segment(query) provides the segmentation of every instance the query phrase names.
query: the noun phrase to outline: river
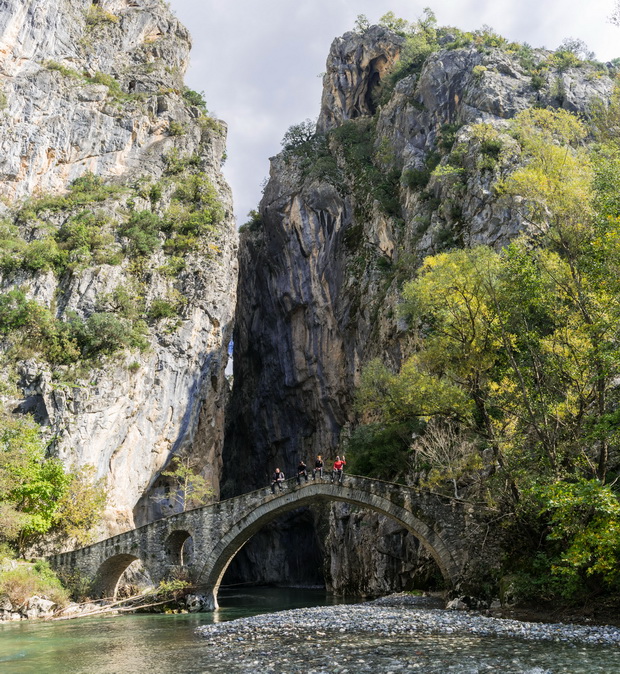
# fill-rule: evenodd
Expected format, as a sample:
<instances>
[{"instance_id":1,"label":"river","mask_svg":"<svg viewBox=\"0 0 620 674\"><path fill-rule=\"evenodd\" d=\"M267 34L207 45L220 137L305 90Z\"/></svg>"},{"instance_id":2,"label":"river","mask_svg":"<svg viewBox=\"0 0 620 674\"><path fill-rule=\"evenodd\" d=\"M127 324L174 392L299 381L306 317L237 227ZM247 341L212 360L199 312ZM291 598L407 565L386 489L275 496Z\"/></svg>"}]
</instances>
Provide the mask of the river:
<instances>
[{"instance_id":1,"label":"river","mask_svg":"<svg viewBox=\"0 0 620 674\"><path fill-rule=\"evenodd\" d=\"M328 605L334 603L323 591L293 589L253 588L241 590L222 590L219 597L221 608L213 614L156 615L150 614L116 616L53 622L20 622L0 625L0 673L5 674L179 674L251 672L410 672L475 674L500 671L504 674L566 674L620 673L620 649L615 647L554 642L535 642L512 638L431 635L409 636L350 633L339 635L321 633L287 642L274 636L252 648L246 639L231 639L228 644L197 634L196 628L202 625L293 608Z\"/></svg>"}]
</instances>

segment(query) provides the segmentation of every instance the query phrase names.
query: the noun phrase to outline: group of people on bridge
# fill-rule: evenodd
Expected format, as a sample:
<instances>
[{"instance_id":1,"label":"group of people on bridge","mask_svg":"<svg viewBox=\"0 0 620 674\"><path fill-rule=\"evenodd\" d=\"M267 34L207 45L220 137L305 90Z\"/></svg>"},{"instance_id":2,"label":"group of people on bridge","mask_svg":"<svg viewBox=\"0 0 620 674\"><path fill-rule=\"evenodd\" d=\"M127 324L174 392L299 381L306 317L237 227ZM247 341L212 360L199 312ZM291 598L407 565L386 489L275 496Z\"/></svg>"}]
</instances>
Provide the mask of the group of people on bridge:
<instances>
[{"instance_id":1,"label":"group of people on bridge","mask_svg":"<svg viewBox=\"0 0 620 674\"><path fill-rule=\"evenodd\" d=\"M346 463L344 454L341 459L338 455L333 464L331 477L331 481L336 483L342 485L343 481L344 467ZM282 485L285 479L284 473L277 467L272 475L271 488L273 494L277 485L281 491L283 489ZM323 480L324 463L322 455L317 455L312 473L312 479L316 480L317 476ZM308 469L306 463L301 459L297 468L297 484L300 485L302 477L308 482Z\"/></svg>"}]
</instances>

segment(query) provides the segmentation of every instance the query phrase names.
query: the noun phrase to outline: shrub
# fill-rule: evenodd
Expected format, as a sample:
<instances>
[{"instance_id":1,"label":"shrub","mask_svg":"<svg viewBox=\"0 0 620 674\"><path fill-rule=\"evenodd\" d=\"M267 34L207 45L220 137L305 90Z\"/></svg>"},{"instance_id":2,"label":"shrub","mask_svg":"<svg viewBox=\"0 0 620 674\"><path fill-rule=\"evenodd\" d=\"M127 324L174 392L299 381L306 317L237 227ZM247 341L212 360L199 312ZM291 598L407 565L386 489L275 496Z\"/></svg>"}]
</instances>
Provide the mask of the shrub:
<instances>
[{"instance_id":1,"label":"shrub","mask_svg":"<svg viewBox=\"0 0 620 674\"><path fill-rule=\"evenodd\" d=\"M169 122L169 127L168 131L170 136L179 136L187 134L186 126L181 123L174 121Z\"/></svg>"},{"instance_id":2,"label":"shrub","mask_svg":"<svg viewBox=\"0 0 620 674\"><path fill-rule=\"evenodd\" d=\"M34 564L20 563L15 569L0 572L0 596L6 595L14 606L22 606L27 599L33 596L40 596L56 603L61 606L65 605L68 601L68 593L62 586L60 581L46 562L38 562Z\"/></svg>"},{"instance_id":3,"label":"shrub","mask_svg":"<svg viewBox=\"0 0 620 674\"><path fill-rule=\"evenodd\" d=\"M215 132L219 134L223 134L224 130L220 122L216 119L212 117L205 114L202 114L197 120L202 132Z\"/></svg>"},{"instance_id":4,"label":"shrub","mask_svg":"<svg viewBox=\"0 0 620 674\"><path fill-rule=\"evenodd\" d=\"M75 194L96 192L101 189L104 185L103 179L99 176L96 175L91 172L87 172L73 181L72 182L69 187L70 191Z\"/></svg>"},{"instance_id":5,"label":"shrub","mask_svg":"<svg viewBox=\"0 0 620 674\"><path fill-rule=\"evenodd\" d=\"M133 212L128 221L122 224L118 229L119 235L128 239L126 250L131 257L137 257L150 255L161 246L159 235L162 225L162 221L158 216L148 211Z\"/></svg>"},{"instance_id":6,"label":"shrub","mask_svg":"<svg viewBox=\"0 0 620 674\"><path fill-rule=\"evenodd\" d=\"M165 252L173 256L178 256L187 253L196 248L198 241L197 237L193 235L186 235L175 232L165 241L164 248Z\"/></svg>"},{"instance_id":7,"label":"shrub","mask_svg":"<svg viewBox=\"0 0 620 674\"><path fill-rule=\"evenodd\" d=\"M147 314L148 319L154 321L167 318L170 318L177 315L177 307L170 301L158 298L153 300Z\"/></svg>"},{"instance_id":8,"label":"shrub","mask_svg":"<svg viewBox=\"0 0 620 674\"><path fill-rule=\"evenodd\" d=\"M248 213L248 221L242 225L239 229L240 232L245 231L252 231L250 232L259 231L262 227L262 218L260 214L257 210L253 209Z\"/></svg>"},{"instance_id":9,"label":"shrub","mask_svg":"<svg viewBox=\"0 0 620 674\"><path fill-rule=\"evenodd\" d=\"M108 312L95 312L84 322L74 317L71 321L72 326L76 332L79 346L84 357L89 358L101 355L110 354L128 347L146 348L148 344L144 338L146 327L141 320L134 323Z\"/></svg>"},{"instance_id":10,"label":"shrub","mask_svg":"<svg viewBox=\"0 0 620 674\"><path fill-rule=\"evenodd\" d=\"M36 240L28 244L24 250L21 267L30 271L37 272L63 268L66 260L66 254L60 250L55 240L49 238L44 240Z\"/></svg>"},{"instance_id":11,"label":"shrub","mask_svg":"<svg viewBox=\"0 0 620 674\"><path fill-rule=\"evenodd\" d=\"M578 55L571 51L567 50L562 50L556 52L549 57L548 64L562 73L572 68L577 68L583 66L583 62Z\"/></svg>"},{"instance_id":12,"label":"shrub","mask_svg":"<svg viewBox=\"0 0 620 674\"><path fill-rule=\"evenodd\" d=\"M183 91L182 95L185 101L189 104L200 108L203 112L207 113L207 106L206 101L204 97L204 92L198 92L186 87L185 87Z\"/></svg>"},{"instance_id":13,"label":"shrub","mask_svg":"<svg viewBox=\"0 0 620 674\"><path fill-rule=\"evenodd\" d=\"M119 82L114 76L100 72L96 72L94 76L87 78L87 81L92 84L100 84L106 86L113 97L121 99L127 98L130 96L123 91Z\"/></svg>"},{"instance_id":14,"label":"shrub","mask_svg":"<svg viewBox=\"0 0 620 674\"><path fill-rule=\"evenodd\" d=\"M164 275L175 278L185 269L186 263L184 259L174 254L174 247L170 247L169 251L173 255L168 260L166 264L158 268L158 271Z\"/></svg>"},{"instance_id":15,"label":"shrub","mask_svg":"<svg viewBox=\"0 0 620 674\"><path fill-rule=\"evenodd\" d=\"M185 204L176 202L172 204L166 213L165 220L165 229L172 234L199 236L205 233L214 231L221 222L224 216L224 210L214 189L209 183L206 191L200 197L193 195L193 190L190 182L186 196L190 198L198 198L199 202Z\"/></svg>"},{"instance_id":16,"label":"shrub","mask_svg":"<svg viewBox=\"0 0 620 674\"><path fill-rule=\"evenodd\" d=\"M531 77L530 84L534 90L539 91L545 86L546 80L542 73L538 72L534 72Z\"/></svg>"},{"instance_id":17,"label":"shrub","mask_svg":"<svg viewBox=\"0 0 620 674\"><path fill-rule=\"evenodd\" d=\"M102 25L119 23L119 17L104 9L99 4L93 4L87 9L85 17L87 26L94 27Z\"/></svg>"},{"instance_id":18,"label":"shrub","mask_svg":"<svg viewBox=\"0 0 620 674\"><path fill-rule=\"evenodd\" d=\"M45 66L48 70L60 72L64 77L74 78L75 79L81 77L80 73L71 68L52 60L45 61Z\"/></svg>"},{"instance_id":19,"label":"shrub","mask_svg":"<svg viewBox=\"0 0 620 674\"><path fill-rule=\"evenodd\" d=\"M217 191L205 173L199 173L189 176L180 183L173 195L173 198L187 205L214 206L219 203Z\"/></svg>"},{"instance_id":20,"label":"shrub","mask_svg":"<svg viewBox=\"0 0 620 674\"><path fill-rule=\"evenodd\" d=\"M175 147L168 154L163 157L166 167L165 172L169 175L175 175L181 173L185 170L199 168L202 161L200 155L194 153L189 155L182 156Z\"/></svg>"},{"instance_id":21,"label":"shrub","mask_svg":"<svg viewBox=\"0 0 620 674\"><path fill-rule=\"evenodd\" d=\"M426 187L430 179L430 171L426 169L409 169L403 174L404 183L411 189L422 189Z\"/></svg>"},{"instance_id":22,"label":"shrub","mask_svg":"<svg viewBox=\"0 0 620 674\"><path fill-rule=\"evenodd\" d=\"M450 151L456 140L458 132L462 125L457 123L453 123L451 124L444 124L441 128L439 134L438 147L445 151Z\"/></svg>"},{"instance_id":23,"label":"shrub","mask_svg":"<svg viewBox=\"0 0 620 674\"><path fill-rule=\"evenodd\" d=\"M56 240L60 245L61 250L68 252L68 259L64 262L88 264L92 261L102 264L117 264L120 260L116 252L109 248L114 241L113 235L102 230L108 225L107 217L102 213L97 213L90 211L83 211L65 222L56 234Z\"/></svg>"},{"instance_id":24,"label":"shrub","mask_svg":"<svg viewBox=\"0 0 620 674\"><path fill-rule=\"evenodd\" d=\"M102 295L97 303L97 311L110 312L122 317L133 321L141 317L144 312L144 300L136 287L126 287L119 285L110 293Z\"/></svg>"},{"instance_id":25,"label":"shrub","mask_svg":"<svg viewBox=\"0 0 620 674\"><path fill-rule=\"evenodd\" d=\"M486 139L481 142L480 149L481 154L485 155L497 161L499 159L503 146L502 142L498 139Z\"/></svg>"},{"instance_id":26,"label":"shrub","mask_svg":"<svg viewBox=\"0 0 620 674\"><path fill-rule=\"evenodd\" d=\"M477 65L472 68L472 74L475 80L481 80L486 72L487 70L486 66L482 65Z\"/></svg>"},{"instance_id":27,"label":"shrub","mask_svg":"<svg viewBox=\"0 0 620 674\"><path fill-rule=\"evenodd\" d=\"M149 200L153 206L161 200L163 192L161 185L156 183L157 184L152 185L148 193Z\"/></svg>"}]
</instances>

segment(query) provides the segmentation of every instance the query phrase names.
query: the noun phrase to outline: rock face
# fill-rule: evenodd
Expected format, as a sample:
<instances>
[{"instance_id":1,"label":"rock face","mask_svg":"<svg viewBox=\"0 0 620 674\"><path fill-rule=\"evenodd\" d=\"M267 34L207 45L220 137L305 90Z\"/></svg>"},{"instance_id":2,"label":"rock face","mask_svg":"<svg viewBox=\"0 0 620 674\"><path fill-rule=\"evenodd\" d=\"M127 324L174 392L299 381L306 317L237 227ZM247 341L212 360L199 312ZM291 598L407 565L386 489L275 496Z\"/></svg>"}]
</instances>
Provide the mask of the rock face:
<instances>
[{"instance_id":1,"label":"rock face","mask_svg":"<svg viewBox=\"0 0 620 674\"><path fill-rule=\"evenodd\" d=\"M589 66L556 69L551 53L540 50L529 54L535 64L547 63L537 81L514 53L496 48L441 49L430 55L422 67L385 90L390 66L398 60L402 39L378 27L361 34L349 33L334 42L328 59L316 143L291 147L272 160L270 178L260 205L260 219L247 226L240 243L240 281L234 343L234 392L225 450L224 492L231 494L265 484L276 465L292 475L300 458L310 463L319 452L330 466L356 420L352 399L363 365L377 355L396 368L412 347L397 312L401 282L411 277L424 256L454 246L484 244L501 247L525 227L520 215L492 187L519 163L518 147L506 130L508 118L533 105L556 106L583 112L592 98L607 98L613 85L609 77L594 75ZM362 590L369 594L408 587L417 575L429 575L421 565L415 540L376 517L350 513L334 506L326 543L325 574L329 586L338 591Z\"/></svg>"},{"instance_id":2,"label":"rock face","mask_svg":"<svg viewBox=\"0 0 620 674\"><path fill-rule=\"evenodd\" d=\"M94 3L89 0L42 2L38 0L7 0L3 4L0 28L1 39L0 68L5 103L1 121L0 172L2 195L10 198L64 189L69 182L89 170L99 175L123 176L131 169L146 173L155 171L166 144L167 121L177 118L181 108L178 98L160 92L179 88L188 62L190 39L188 32L159 1L135 0L110 0ZM105 76L113 77L122 93L145 94L145 104L110 97Z\"/></svg>"},{"instance_id":3,"label":"rock face","mask_svg":"<svg viewBox=\"0 0 620 674\"><path fill-rule=\"evenodd\" d=\"M232 327L237 278L237 241L230 190L219 171L225 151L225 124L208 117L198 95L183 88L190 44L189 34L163 2L150 0L61 0L52 3L35 0L5 0L0 13L0 189L13 247L3 260L0 281L2 294L19 288L61 322L111 315L142 333L142 349L129 348L67 365L35 353L16 352L16 340L3 340L3 409L31 413L47 432L54 452L69 466L91 464L106 482L109 496L106 524L100 535L110 535L174 511L176 506L150 498L167 490L159 475L175 454L189 455L218 495L225 408L229 389L225 373ZM61 248L63 263L28 263L29 246L38 241ZM97 221L106 243L75 244L72 225ZM95 177L96 190L82 193L71 185L76 179Z\"/></svg>"},{"instance_id":4,"label":"rock face","mask_svg":"<svg viewBox=\"0 0 620 674\"><path fill-rule=\"evenodd\" d=\"M325 74L320 116L317 125L317 130L321 133L325 133L340 125L343 121L374 114L376 110L373 94L384 77L398 58L404 39L379 26L372 26L361 41L356 33L349 32L333 41L327 63L327 70Z\"/></svg>"}]
</instances>

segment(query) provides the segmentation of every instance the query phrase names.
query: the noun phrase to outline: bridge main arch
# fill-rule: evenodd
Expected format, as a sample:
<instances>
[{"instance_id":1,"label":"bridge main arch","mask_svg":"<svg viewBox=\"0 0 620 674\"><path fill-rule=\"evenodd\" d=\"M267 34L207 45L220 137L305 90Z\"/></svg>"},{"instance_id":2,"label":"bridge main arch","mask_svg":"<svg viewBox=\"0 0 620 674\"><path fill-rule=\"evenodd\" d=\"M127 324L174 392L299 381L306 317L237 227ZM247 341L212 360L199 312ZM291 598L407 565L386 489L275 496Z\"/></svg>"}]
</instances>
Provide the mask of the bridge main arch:
<instances>
[{"instance_id":1,"label":"bridge main arch","mask_svg":"<svg viewBox=\"0 0 620 674\"><path fill-rule=\"evenodd\" d=\"M413 534L430 551L447 583L453 584L462 571L457 552L444 537L441 532L431 526L432 518L417 516L406 503L395 503L394 494L381 494L362 488L364 483L375 485L376 481L347 477L347 481L354 484L342 486L326 483L319 483L307 485L264 502L240 517L222 537L208 555L197 580L212 609L218 608L217 593L226 570L237 553L251 537L266 525L284 513L300 507L327 501L340 501L363 507L393 519Z\"/></svg>"}]
</instances>

